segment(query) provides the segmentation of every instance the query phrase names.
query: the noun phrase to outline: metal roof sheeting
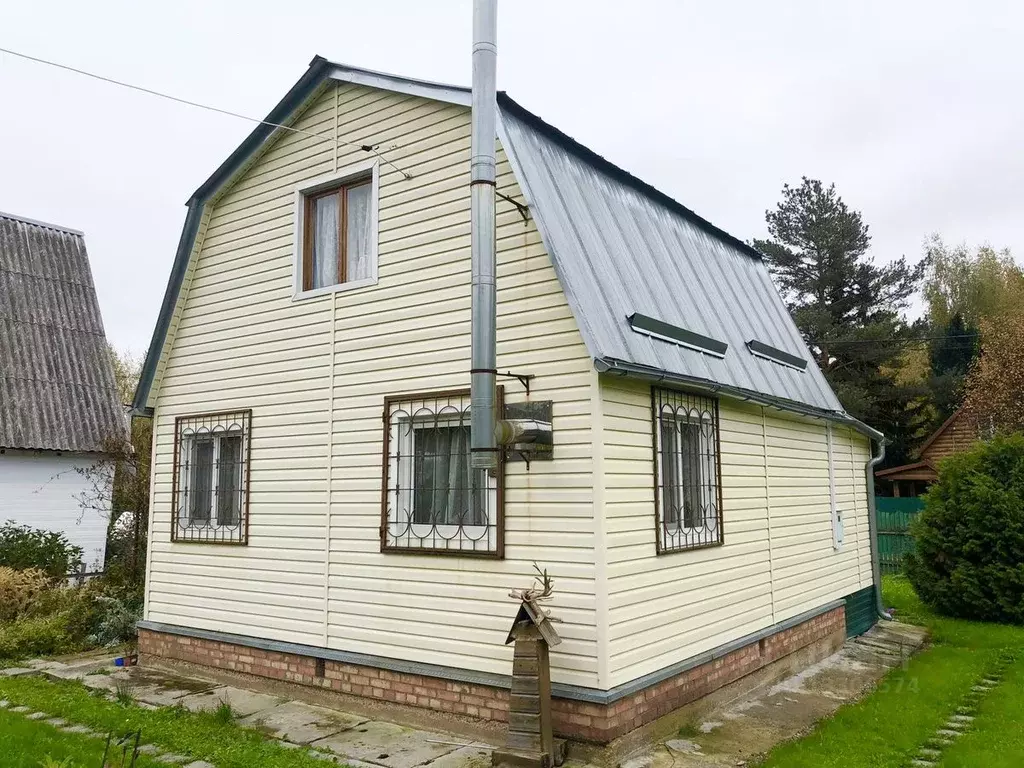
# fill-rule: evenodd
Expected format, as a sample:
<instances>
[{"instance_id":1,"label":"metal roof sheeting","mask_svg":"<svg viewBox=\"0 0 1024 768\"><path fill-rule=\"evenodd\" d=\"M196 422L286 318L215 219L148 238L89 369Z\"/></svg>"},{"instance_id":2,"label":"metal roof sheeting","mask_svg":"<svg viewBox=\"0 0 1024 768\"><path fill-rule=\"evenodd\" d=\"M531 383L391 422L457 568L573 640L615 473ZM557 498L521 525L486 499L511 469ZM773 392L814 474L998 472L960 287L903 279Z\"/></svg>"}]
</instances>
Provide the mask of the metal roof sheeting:
<instances>
[{"instance_id":1,"label":"metal roof sheeting","mask_svg":"<svg viewBox=\"0 0 1024 768\"><path fill-rule=\"evenodd\" d=\"M124 410L119 402L83 236L74 231L0 213L0 447L85 452L101 451L103 440L126 433Z\"/></svg>"},{"instance_id":2,"label":"metal roof sheeting","mask_svg":"<svg viewBox=\"0 0 1024 768\"><path fill-rule=\"evenodd\" d=\"M804 405L819 411L842 413L842 407L809 353L758 253L532 115L506 96L499 97L507 152L588 348L595 361L619 362ZM635 312L730 345L722 358L635 331L628 320ZM752 354L745 344L754 337L787 353L810 361L804 372Z\"/></svg>"}]
</instances>

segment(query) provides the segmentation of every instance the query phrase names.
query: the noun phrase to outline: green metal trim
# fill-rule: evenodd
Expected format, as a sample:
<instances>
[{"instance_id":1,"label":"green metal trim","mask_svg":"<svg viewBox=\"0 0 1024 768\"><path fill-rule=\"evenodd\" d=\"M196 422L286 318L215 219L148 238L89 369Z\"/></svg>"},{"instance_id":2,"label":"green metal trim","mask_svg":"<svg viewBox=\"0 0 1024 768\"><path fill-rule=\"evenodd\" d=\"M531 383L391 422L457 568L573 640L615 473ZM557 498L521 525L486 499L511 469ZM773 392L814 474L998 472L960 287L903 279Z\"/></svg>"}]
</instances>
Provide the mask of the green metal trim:
<instances>
[{"instance_id":1,"label":"green metal trim","mask_svg":"<svg viewBox=\"0 0 1024 768\"><path fill-rule=\"evenodd\" d=\"M845 597L846 629L847 637L855 637L867 632L878 620L875 603L875 589L873 585L857 591Z\"/></svg>"}]
</instances>

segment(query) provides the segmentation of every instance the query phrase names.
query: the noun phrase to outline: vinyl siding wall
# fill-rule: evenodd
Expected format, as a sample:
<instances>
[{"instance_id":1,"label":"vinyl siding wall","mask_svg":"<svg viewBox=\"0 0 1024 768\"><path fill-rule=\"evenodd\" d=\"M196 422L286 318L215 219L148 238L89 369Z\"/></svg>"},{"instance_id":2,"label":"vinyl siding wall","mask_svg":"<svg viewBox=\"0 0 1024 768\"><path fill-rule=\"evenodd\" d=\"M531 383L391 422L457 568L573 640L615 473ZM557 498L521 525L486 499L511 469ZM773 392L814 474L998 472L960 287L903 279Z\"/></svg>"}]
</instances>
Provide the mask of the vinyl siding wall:
<instances>
[{"instance_id":1,"label":"vinyl siding wall","mask_svg":"<svg viewBox=\"0 0 1024 768\"><path fill-rule=\"evenodd\" d=\"M871 583L864 463L869 459L869 441L845 427L833 426L837 505L844 513L845 542L840 552L833 549L825 424L725 398L720 400L720 428L724 546L655 555L655 524L650 386L620 379L602 378L603 519L607 543L608 641L608 685L619 685L835 600Z\"/></svg>"},{"instance_id":2,"label":"vinyl siding wall","mask_svg":"<svg viewBox=\"0 0 1024 768\"><path fill-rule=\"evenodd\" d=\"M364 151L292 134L279 138L207 211L158 374L153 472L153 514L146 619L507 675L512 651L503 643L516 608L507 591L531 584L534 561L551 570L563 643L552 653L553 677L558 682L597 685L591 406L596 376L536 229L508 203L498 200L498 368L535 375L530 398L554 401L555 460L507 466L505 560L379 553L383 396L468 386L470 339L469 109L348 84L329 85L293 124L299 129L379 145L386 158L413 176L407 180L387 163L380 166L379 282L373 286L293 301L294 186L368 158ZM252 407L249 545L231 546L169 542L175 416ZM507 162L499 150L498 191L522 200ZM519 382L504 381L506 402L527 399Z\"/></svg>"}]
</instances>

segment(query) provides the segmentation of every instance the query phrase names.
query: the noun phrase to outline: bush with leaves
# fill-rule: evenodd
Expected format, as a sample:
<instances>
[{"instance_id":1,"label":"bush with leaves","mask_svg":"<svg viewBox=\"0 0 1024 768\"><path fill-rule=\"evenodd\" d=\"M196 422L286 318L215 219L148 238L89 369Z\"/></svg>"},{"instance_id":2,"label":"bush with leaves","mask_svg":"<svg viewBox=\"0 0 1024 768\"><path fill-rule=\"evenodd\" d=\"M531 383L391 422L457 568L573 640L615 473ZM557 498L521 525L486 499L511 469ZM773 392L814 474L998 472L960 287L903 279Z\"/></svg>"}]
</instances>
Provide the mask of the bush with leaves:
<instances>
[{"instance_id":1,"label":"bush with leaves","mask_svg":"<svg viewBox=\"0 0 1024 768\"><path fill-rule=\"evenodd\" d=\"M906 573L923 601L941 613L961 618L1024 624L1024 434L1015 434L980 443L967 452L952 456L942 463L937 481L925 497L925 508L911 526L916 548L906 562Z\"/></svg>"},{"instance_id":2,"label":"bush with leaves","mask_svg":"<svg viewBox=\"0 0 1024 768\"><path fill-rule=\"evenodd\" d=\"M18 617L29 613L38 606L43 596L54 585L49 576L39 569L17 570L0 565L0 623L15 621Z\"/></svg>"},{"instance_id":3,"label":"bush with leaves","mask_svg":"<svg viewBox=\"0 0 1024 768\"><path fill-rule=\"evenodd\" d=\"M0 527L0 565L19 570L35 568L40 569L54 579L62 579L75 570L82 558L82 549L70 543L63 533L38 529L8 521Z\"/></svg>"}]
</instances>

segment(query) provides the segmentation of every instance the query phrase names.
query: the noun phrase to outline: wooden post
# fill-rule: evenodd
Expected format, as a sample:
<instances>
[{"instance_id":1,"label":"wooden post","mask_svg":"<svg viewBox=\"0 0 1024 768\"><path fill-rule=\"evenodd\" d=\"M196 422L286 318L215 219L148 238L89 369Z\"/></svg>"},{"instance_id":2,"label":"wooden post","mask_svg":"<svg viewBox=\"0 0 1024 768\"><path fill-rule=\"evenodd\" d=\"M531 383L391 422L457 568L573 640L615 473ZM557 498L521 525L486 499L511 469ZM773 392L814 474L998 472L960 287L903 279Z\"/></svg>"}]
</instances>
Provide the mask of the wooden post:
<instances>
[{"instance_id":1,"label":"wooden post","mask_svg":"<svg viewBox=\"0 0 1024 768\"><path fill-rule=\"evenodd\" d=\"M545 613L536 605L523 601L506 643L514 642L512 681L507 742L504 749L493 751L492 766L513 766L517 768L549 768L561 764L565 755L565 741L554 739L551 718L551 688L549 654L549 644L561 642Z\"/></svg>"}]
</instances>

